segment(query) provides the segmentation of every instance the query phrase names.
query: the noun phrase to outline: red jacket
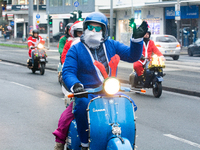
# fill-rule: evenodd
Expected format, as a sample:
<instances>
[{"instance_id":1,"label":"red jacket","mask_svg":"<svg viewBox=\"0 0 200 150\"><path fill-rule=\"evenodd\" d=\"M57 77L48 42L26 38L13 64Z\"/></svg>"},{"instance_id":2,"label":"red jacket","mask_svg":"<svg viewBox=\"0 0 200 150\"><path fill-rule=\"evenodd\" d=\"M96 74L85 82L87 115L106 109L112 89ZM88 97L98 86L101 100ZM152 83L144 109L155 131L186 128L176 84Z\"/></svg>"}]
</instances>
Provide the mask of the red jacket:
<instances>
[{"instance_id":1,"label":"red jacket","mask_svg":"<svg viewBox=\"0 0 200 150\"><path fill-rule=\"evenodd\" d=\"M63 51L61 57L61 63L63 64L65 60L66 56L67 53L70 48L73 41L74 40L71 40L67 42L66 43L63 49Z\"/></svg>"},{"instance_id":2,"label":"red jacket","mask_svg":"<svg viewBox=\"0 0 200 150\"><path fill-rule=\"evenodd\" d=\"M39 41L38 39L31 36L28 38L28 44L29 50L28 54L29 52L29 57L31 57L31 50L32 52L31 47L37 46L39 43L44 44L45 44L45 42L41 36L39 36Z\"/></svg>"},{"instance_id":3,"label":"red jacket","mask_svg":"<svg viewBox=\"0 0 200 150\"><path fill-rule=\"evenodd\" d=\"M147 45L146 45L144 41L143 46L143 53L142 51L143 56L149 59L151 59L153 53L154 54L155 54L159 56L163 56L163 55L155 45L153 41L151 40L150 39ZM140 60L138 61L142 63L142 64L146 62L142 60Z\"/></svg>"}]
</instances>

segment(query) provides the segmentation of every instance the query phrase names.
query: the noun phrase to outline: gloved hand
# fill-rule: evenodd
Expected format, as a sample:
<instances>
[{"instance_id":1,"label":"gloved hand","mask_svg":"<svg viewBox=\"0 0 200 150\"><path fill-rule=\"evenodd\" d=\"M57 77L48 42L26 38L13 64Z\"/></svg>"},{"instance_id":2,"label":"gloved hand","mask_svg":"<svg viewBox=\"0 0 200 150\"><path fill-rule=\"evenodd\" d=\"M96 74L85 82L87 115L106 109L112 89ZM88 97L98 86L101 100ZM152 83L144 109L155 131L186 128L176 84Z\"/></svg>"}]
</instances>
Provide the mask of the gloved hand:
<instances>
[{"instance_id":1,"label":"gloved hand","mask_svg":"<svg viewBox=\"0 0 200 150\"><path fill-rule=\"evenodd\" d=\"M137 28L133 28L133 33L132 38L136 39L139 38L143 38L146 33L148 30L148 25L146 21L143 21L141 25L136 29Z\"/></svg>"},{"instance_id":2,"label":"gloved hand","mask_svg":"<svg viewBox=\"0 0 200 150\"><path fill-rule=\"evenodd\" d=\"M86 92L86 91L80 83L76 83L76 85L75 83L73 89L74 93ZM82 94L75 97L81 98L84 97L88 98L88 94Z\"/></svg>"}]
</instances>

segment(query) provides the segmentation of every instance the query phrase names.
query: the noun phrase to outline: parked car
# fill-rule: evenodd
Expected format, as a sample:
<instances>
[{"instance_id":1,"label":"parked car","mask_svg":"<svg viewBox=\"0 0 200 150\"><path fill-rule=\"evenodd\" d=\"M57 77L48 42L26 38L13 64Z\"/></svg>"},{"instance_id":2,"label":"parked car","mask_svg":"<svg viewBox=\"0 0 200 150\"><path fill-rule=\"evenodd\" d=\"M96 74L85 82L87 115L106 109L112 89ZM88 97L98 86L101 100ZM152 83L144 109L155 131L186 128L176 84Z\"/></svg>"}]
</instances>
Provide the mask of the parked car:
<instances>
[{"instance_id":1,"label":"parked car","mask_svg":"<svg viewBox=\"0 0 200 150\"><path fill-rule=\"evenodd\" d=\"M64 34L63 32L59 32L53 35L53 40L54 42L58 42L61 36L65 35Z\"/></svg>"},{"instance_id":2,"label":"parked car","mask_svg":"<svg viewBox=\"0 0 200 150\"><path fill-rule=\"evenodd\" d=\"M188 55L191 56L195 55L196 54L200 54L200 39L197 39L196 42L190 45L189 44L188 51Z\"/></svg>"},{"instance_id":3,"label":"parked car","mask_svg":"<svg viewBox=\"0 0 200 150\"><path fill-rule=\"evenodd\" d=\"M173 60L178 60L179 58L181 47L180 43L177 40L174 36L170 35L152 35L151 38L151 40L153 40L158 49L159 49L164 56L168 56L173 58Z\"/></svg>"}]
</instances>

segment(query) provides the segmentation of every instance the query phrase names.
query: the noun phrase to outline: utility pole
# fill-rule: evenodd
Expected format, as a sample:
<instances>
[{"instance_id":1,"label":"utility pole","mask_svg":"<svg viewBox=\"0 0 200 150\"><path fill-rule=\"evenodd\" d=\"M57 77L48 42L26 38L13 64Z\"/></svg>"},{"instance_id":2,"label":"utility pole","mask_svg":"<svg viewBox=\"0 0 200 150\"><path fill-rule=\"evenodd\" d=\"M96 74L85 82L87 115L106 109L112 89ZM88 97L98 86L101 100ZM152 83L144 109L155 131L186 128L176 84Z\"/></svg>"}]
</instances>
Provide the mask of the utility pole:
<instances>
[{"instance_id":1,"label":"utility pole","mask_svg":"<svg viewBox=\"0 0 200 150\"><path fill-rule=\"evenodd\" d=\"M39 14L39 0L37 0L37 14Z\"/></svg>"},{"instance_id":2,"label":"utility pole","mask_svg":"<svg viewBox=\"0 0 200 150\"><path fill-rule=\"evenodd\" d=\"M39 0L37 0L37 14L39 14ZM37 24L38 30L39 28L39 24Z\"/></svg>"},{"instance_id":3,"label":"utility pole","mask_svg":"<svg viewBox=\"0 0 200 150\"><path fill-rule=\"evenodd\" d=\"M32 33L33 27L33 0L30 0L29 3L29 10L28 14L29 18L28 25L28 32L31 33Z\"/></svg>"},{"instance_id":4,"label":"utility pole","mask_svg":"<svg viewBox=\"0 0 200 150\"><path fill-rule=\"evenodd\" d=\"M177 0L177 3L175 7L175 18L177 25L177 39L180 43L180 32L179 34L180 26L181 15L180 8L180 2L181 1Z\"/></svg>"},{"instance_id":5,"label":"utility pole","mask_svg":"<svg viewBox=\"0 0 200 150\"><path fill-rule=\"evenodd\" d=\"M49 50L50 47L50 43L49 45L50 41L50 31L49 18L49 12L48 10L47 19L47 47Z\"/></svg>"},{"instance_id":6,"label":"utility pole","mask_svg":"<svg viewBox=\"0 0 200 150\"><path fill-rule=\"evenodd\" d=\"M110 13L110 37L112 40L113 34L113 0L110 0L110 6L111 4Z\"/></svg>"},{"instance_id":7,"label":"utility pole","mask_svg":"<svg viewBox=\"0 0 200 150\"><path fill-rule=\"evenodd\" d=\"M133 0L131 0L131 6L132 4L131 13L131 18L133 18Z\"/></svg>"}]
</instances>

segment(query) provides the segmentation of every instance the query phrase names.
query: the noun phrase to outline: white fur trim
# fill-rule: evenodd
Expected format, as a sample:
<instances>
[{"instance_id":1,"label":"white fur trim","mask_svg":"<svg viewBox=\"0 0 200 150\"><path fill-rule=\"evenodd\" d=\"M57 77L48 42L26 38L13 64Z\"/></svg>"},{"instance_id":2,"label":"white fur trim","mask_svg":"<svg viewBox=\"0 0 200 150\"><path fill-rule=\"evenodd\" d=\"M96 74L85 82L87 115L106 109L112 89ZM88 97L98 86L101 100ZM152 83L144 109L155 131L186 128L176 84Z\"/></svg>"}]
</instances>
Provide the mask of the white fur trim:
<instances>
[{"instance_id":1,"label":"white fur trim","mask_svg":"<svg viewBox=\"0 0 200 150\"><path fill-rule=\"evenodd\" d=\"M72 43L70 47L80 42L80 37L75 37L77 38L74 38Z\"/></svg>"},{"instance_id":2,"label":"white fur trim","mask_svg":"<svg viewBox=\"0 0 200 150\"><path fill-rule=\"evenodd\" d=\"M87 143L81 143L81 146L84 147L89 147L89 144Z\"/></svg>"},{"instance_id":3,"label":"white fur trim","mask_svg":"<svg viewBox=\"0 0 200 150\"><path fill-rule=\"evenodd\" d=\"M106 48L104 43L103 42L103 46L106 57L108 65L109 71L108 76L110 74L110 70L109 63L108 59L107 54Z\"/></svg>"},{"instance_id":4,"label":"white fur trim","mask_svg":"<svg viewBox=\"0 0 200 150\"><path fill-rule=\"evenodd\" d=\"M138 39L131 38L131 41L137 43L141 42L143 39L144 38L136 38Z\"/></svg>"}]
</instances>

